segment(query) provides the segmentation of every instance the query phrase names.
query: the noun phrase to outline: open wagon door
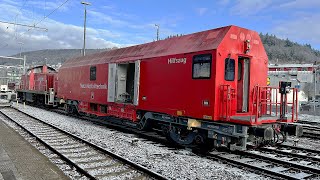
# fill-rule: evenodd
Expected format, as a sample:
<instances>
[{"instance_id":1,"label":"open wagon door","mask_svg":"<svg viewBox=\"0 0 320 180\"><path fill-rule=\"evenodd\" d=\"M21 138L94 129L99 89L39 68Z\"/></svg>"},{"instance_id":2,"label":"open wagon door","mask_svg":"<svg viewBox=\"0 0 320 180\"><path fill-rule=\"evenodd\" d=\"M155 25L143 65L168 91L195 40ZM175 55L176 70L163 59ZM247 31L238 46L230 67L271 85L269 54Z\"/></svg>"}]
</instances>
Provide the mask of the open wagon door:
<instances>
[{"instance_id":1,"label":"open wagon door","mask_svg":"<svg viewBox=\"0 0 320 180\"><path fill-rule=\"evenodd\" d=\"M116 85L116 70L117 64L113 63L110 63L108 66L108 96L107 101L110 102L115 102Z\"/></svg>"},{"instance_id":2,"label":"open wagon door","mask_svg":"<svg viewBox=\"0 0 320 180\"><path fill-rule=\"evenodd\" d=\"M249 94L249 86L250 78L249 80L250 74L250 60L249 58L239 57L238 60L238 71L237 90L238 88L237 95L237 112L241 112L243 113L248 112Z\"/></svg>"},{"instance_id":3,"label":"open wagon door","mask_svg":"<svg viewBox=\"0 0 320 180\"><path fill-rule=\"evenodd\" d=\"M133 103L134 105L138 105L139 101L139 93L140 77L140 60L136 61L135 62L135 68L134 83L134 96Z\"/></svg>"}]
</instances>

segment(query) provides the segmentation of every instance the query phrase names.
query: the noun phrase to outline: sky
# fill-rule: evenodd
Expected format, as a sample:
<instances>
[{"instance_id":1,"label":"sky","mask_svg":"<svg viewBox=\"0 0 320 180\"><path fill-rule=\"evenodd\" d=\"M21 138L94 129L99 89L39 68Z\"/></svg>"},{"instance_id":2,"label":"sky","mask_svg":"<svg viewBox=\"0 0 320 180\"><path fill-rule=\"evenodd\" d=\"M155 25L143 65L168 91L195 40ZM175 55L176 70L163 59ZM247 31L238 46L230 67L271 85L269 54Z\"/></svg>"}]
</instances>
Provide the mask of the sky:
<instances>
[{"instance_id":1,"label":"sky","mask_svg":"<svg viewBox=\"0 0 320 180\"><path fill-rule=\"evenodd\" d=\"M122 47L145 43L155 40L157 28L155 24L159 25L160 38L165 38L170 35L181 34L187 34L229 25L235 25L254 30L258 32L273 34L283 39L287 38L293 41L303 44L310 44L314 48L320 50L320 0L163 0L159 1L149 0L85 0L92 4L87 7L87 19L86 48L101 48ZM82 49L83 43L84 5L78 0L0 0L0 52L0 56L11 55L24 51L47 49ZM33 28L14 25L1 22L8 22L39 27ZM46 28L46 31L38 28Z\"/></svg>"}]
</instances>

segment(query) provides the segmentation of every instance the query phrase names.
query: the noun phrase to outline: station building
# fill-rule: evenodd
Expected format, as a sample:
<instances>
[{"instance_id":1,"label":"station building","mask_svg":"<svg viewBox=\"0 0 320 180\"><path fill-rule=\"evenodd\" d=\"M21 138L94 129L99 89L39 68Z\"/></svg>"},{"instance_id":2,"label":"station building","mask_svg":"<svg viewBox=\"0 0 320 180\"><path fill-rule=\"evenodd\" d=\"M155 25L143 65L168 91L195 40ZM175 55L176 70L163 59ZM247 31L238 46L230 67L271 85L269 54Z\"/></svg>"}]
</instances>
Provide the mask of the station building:
<instances>
[{"instance_id":1,"label":"station building","mask_svg":"<svg viewBox=\"0 0 320 180\"><path fill-rule=\"evenodd\" d=\"M279 86L279 81L284 81L291 82L291 85L299 90L299 100L302 101L306 101L310 99L314 96L314 84L316 84L317 89L316 95L317 94L319 94L320 86L319 84L320 80L320 67L319 65L309 64L269 64L268 77L269 82L270 82L269 86L275 86L275 87ZM316 83L315 82L316 79Z\"/></svg>"}]
</instances>

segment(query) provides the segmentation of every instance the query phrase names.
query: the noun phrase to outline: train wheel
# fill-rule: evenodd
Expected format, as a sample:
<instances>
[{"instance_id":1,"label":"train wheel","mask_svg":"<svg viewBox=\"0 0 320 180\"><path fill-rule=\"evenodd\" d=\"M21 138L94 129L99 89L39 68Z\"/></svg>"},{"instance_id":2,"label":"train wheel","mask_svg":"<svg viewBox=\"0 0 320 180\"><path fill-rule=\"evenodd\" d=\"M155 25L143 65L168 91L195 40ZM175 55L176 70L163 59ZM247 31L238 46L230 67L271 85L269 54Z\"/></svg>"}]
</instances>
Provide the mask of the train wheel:
<instances>
[{"instance_id":1,"label":"train wheel","mask_svg":"<svg viewBox=\"0 0 320 180\"><path fill-rule=\"evenodd\" d=\"M185 127L171 127L169 130L169 135L168 137L174 142L179 145L186 146L195 146L195 144L194 143L198 134L198 133L191 131L187 130ZM197 140L199 140L201 141L198 136Z\"/></svg>"}]
</instances>

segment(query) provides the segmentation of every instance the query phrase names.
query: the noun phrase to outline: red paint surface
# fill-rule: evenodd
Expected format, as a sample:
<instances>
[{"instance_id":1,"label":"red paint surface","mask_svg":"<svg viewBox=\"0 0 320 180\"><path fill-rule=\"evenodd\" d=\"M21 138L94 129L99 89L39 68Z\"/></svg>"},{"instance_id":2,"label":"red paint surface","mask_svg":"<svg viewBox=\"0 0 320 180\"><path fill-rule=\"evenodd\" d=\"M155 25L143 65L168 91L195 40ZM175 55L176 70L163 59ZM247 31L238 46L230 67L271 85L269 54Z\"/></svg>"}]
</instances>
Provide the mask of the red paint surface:
<instances>
[{"instance_id":1,"label":"red paint surface","mask_svg":"<svg viewBox=\"0 0 320 180\"><path fill-rule=\"evenodd\" d=\"M103 52L95 54L68 60L60 69L58 75L58 97L68 100L76 100L80 102L81 108L84 112L92 112L90 108L89 102L101 105L107 105L111 108L108 115L111 115L135 120L135 110L142 110L170 114L176 116L178 110L183 116L200 119L222 120L221 103L223 100L220 91L221 85L228 85L236 91L234 97L230 102L230 116L242 116L248 115L253 112L253 90L255 86L266 86L267 73L268 67L268 59L262 43L257 32L234 26L228 26L220 28L145 44ZM107 103L107 89L99 89L81 88L80 84L108 84L108 63L119 63L132 62L137 60L141 60L140 71L139 106L135 106L118 103ZM237 113L237 94L239 89L237 81L238 57L242 56L250 58L249 112L245 114L241 113ZM212 53L211 79L192 79L192 59L194 55L204 54ZM225 69L224 64L227 57L235 59L235 81L226 81L224 78ZM97 77L95 81L90 81L90 66L97 66ZM167 60L171 58L186 58L186 63L169 64ZM231 119L231 122L246 124L255 124L255 122L247 122ZM245 54L245 49L249 47L244 41L250 40L250 51ZM264 123L275 122L273 119L259 122ZM203 101L210 101L208 106L203 106Z\"/></svg>"},{"instance_id":2,"label":"red paint surface","mask_svg":"<svg viewBox=\"0 0 320 180\"><path fill-rule=\"evenodd\" d=\"M49 69L45 64L44 66L40 66L29 69L26 75L22 75L20 85L21 86L17 89L20 90L28 90L41 92L50 90L48 89L50 88L54 88L54 78L57 74L54 69L50 68Z\"/></svg>"}]
</instances>

